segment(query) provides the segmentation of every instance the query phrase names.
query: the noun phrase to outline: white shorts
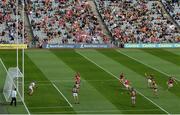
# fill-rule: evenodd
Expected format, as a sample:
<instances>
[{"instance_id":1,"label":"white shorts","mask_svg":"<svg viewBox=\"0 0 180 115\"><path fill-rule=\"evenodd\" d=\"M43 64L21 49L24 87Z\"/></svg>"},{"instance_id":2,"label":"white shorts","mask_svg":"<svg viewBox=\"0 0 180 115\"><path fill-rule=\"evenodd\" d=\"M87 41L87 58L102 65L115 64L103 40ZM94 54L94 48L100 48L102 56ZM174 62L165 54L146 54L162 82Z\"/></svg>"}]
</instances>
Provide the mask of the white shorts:
<instances>
[{"instance_id":1,"label":"white shorts","mask_svg":"<svg viewBox=\"0 0 180 115\"><path fill-rule=\"evenodd\" d=\"M76 88L80 88L80 84L76 84Z\"/></svg>"},{"instance_id":2,"label":"white shorts","mask_svg":"<svg viewBox=\"0 0 180 115\"><path fill-rule=\"evenodd\" d=\"M154 89L154 92L157 92L158 90L159 89Z\"/></svg>"},{"instance_id":3,"label":"white shorts","mask_svg":"<svg viewBox=\"0 0 180 115\"><path fill-rule=\"evenodd\" d=\"M125 84L125 87L128 88L129 88L129 85Z\"/></svg>"},{"instance_id":4,"label":"white shorts","mask_svg":"<svg viewBox=\"0 0 180 115\"><path fill-rule=\"evenodd\" d=\"M74 98L75 97L79 95L77 93L73 93Z\"/></svg>"},{"instance_id":5,"label":"white shorts","mask_svg":"<svg viewBox=\"0 0 180 115\"><path fill-rule=\"evenodd\" d=\"M168 84L169 87L173 87L173 84Z\"/></svg>"},{"instance_id":6,"label":"white shorts","mask_svg":"<svg viewBox=\"0 0 180 115\"><path fill-rule=\"evenodd\" d=\"M137 98L135 97L131 97L132 100L135 100Z\"/></svg>"},{"instance_id":7,"label":"white shorts","mask_svg":"<svg viewBox=\"0 0 180 115\"><path fill-rule=\"evenodd\" d=\"M33 91L33 87L31 86L29 86L29 90Z\"/></svg>"},{"instance_id":8,"label":"white shorts","mask_svg":"<svg viewBox=\"0 0 180 115\"><path fill-rule=\"evenodd\" d=\"M32 85L33 89L35 87L35 83L33 81Z\"/></svg>"},{"instance_id":9,"label":"white shorts","mask_svg":"<svg viewBox=\"0 0 180 115\"><path fill-rule=\"evenodd\" d=\"M150 79L148 79L148 83L152 83L152 80Z\"/></svg>"}]
</instances>

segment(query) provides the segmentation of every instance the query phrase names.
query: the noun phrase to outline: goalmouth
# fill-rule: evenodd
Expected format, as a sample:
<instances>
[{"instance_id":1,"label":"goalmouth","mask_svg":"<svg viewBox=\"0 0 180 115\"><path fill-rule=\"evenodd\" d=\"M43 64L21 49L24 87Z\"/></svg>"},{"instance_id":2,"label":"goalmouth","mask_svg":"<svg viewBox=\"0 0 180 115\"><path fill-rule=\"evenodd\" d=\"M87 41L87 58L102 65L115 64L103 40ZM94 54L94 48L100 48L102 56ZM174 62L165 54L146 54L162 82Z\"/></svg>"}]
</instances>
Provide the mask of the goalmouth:
<instances>
[{"instance_id":1,"label":"goalmouth","mask_svg":"<svg viewBox=\"0 0 180 115\"><path fill-rule=\"evenodd\" d=\"M2 87L4 97L6 102L10 102L11 98L11 93L14 88L18 89L17 90L17 101L20 102L24 101L24 83L23 78L24 80L23 76L24 77L22 73L21 72L18 67L11 67L8 69L6 68L4 63L3 62L1 58L0 61L0 75L2 79L0 80L2 80L1 83L1 89Z\"/></svg>"},{"instance_id":2,"label":"goalmouth","mask_svg":"<svg viewBox=\"0 0 180 115\"><path fill-rule=\"evenodd\" d=\"M1 78L0 87L1 87L3 91L2 91L4 96L3 100L0 101L6 102L10 102L11 98L11 93L14 88L18 89L17 90L17 102L22 102L28 114L30 115L30 113L24 101L24 75L23 75L18 67L11 67L7 69L1 58L0 59L0 74Z\"/></svg>"}]
</instances>

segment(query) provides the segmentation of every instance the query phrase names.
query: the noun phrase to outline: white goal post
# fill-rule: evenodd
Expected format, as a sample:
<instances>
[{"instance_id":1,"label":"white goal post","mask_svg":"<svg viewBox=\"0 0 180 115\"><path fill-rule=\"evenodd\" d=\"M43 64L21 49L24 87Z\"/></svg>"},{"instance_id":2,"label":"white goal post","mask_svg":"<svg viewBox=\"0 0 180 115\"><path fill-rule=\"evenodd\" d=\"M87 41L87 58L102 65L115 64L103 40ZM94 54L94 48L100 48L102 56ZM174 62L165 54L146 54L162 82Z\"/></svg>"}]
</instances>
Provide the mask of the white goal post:
<instances>
[{"instance_id":1,"label":"white goal post","mask_svg":"<svg viewBox=\"0 0 180 115\"><path fill-rule=\"evenodd\" d=\"M18 93L17 97L17 101L20 102L24 100L23 97L23 83L22 79L23 81L23 76L19 69L20 68L14 67L10 67L12 68L9 68L6 75L6 79L4 84L3 93L3 94L5 98L6 102L10 102L11 100L11 93L14 88L16 88Z\"/></svg>"},{"instance_id":2,"label":"white goal post","mask_svg":"<svg viewBox=\"0 0 180 115\"><path fill-rule=\"evenodd\" d=\"M23 89L24 85L23 80L24 78L22 77L24 77L22 73L21 72L18 67L10 67L7 71L7 69L4 64L1 58L0 61L0 68L1 72L0 70L1 73L0 74L3 79L3 81L2 81L4 85L3 88L3 94L6 102L10 102L11 100L11 93L14 88L18 89L17 90L17 101L19 102L23 102L24 100L24 87Z\"/></svg>"}]
</instances>

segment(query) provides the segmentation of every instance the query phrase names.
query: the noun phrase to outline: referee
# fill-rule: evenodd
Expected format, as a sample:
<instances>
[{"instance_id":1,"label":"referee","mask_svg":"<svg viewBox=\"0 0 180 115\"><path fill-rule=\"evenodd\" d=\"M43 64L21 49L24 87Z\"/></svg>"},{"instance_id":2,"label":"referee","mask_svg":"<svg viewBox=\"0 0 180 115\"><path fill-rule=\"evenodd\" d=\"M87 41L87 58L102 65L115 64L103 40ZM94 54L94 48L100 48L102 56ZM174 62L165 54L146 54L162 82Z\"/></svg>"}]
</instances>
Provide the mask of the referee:
<instances>
[{"instance_id":1,"label":"referee","mask_svg":"<svg viewBox=\"0 0 180 115\"><path fill-rule=\"evenodd\" d=\"M11 97L12 99L10 105L13 105L13 101L15 106L16 106L16 98L17 92L15 87L14 90L12 92Z\"/></svg>"}]
</instances>

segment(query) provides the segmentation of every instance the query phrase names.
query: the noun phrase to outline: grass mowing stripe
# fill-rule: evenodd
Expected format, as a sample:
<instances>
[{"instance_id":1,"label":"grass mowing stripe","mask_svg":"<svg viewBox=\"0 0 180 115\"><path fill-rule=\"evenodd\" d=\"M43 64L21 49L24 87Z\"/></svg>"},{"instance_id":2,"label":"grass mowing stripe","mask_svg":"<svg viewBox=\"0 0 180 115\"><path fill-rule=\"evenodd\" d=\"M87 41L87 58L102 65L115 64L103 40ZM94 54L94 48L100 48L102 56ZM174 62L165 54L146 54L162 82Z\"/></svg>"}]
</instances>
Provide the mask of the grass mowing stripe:
<instances>
[{"instance_id":1,"label":"grass mowing stripe","mask_svg":"<svg viewBox=\"0 0 180 115\"><path fill-rule=\"evenodd\" d=\"M153 55L142 50L138 49L127 49L123 50L118 50L120 51L144 63L145 64L149 65L154 68L156 68L156 69L169 75L173 75L175 78L180 80L180 70L179 66L172 63L168 61L164 60L163 59Z\"/></svg>"},{"instance_id":2,"label":"grass mowing stripe","mask_svg":"<svg viewBox=\"0 0 180 115\"><path fill-rule=\"evenodd\" d=\"M19 92L17 92L19 95L24 106L28 114L29 115L30 115L30 112L26 105L26 104L22 98ZM1 58L0 57L0 62L1 62L6 71L8 75L9 77L10 75L8 74L9 72L7 70L7 69L4 64Z\"/></svg>"},{"instance_id":3,"label":"grass mowing stripe","mask_svg":"<svg viewBox=\"0 0 180 115\"><path fill-rule=\"evenodd\" d=\"M53 106L61 106L68 105L68 104L64 99L63 97L59 95L59 93L53 85L50 80L46 78L46 76L43 71L43 70L38 67L36 61L35 62L33 58L32 58L30 54L32 53L34 56L34 52L37 52L35 51L30 51L32 50L28 51L30 50L26 51L27 58L26 60L27 63L28 59L27 61L28 58L30 62L31 60L31 66L35 66L32 68L32 67L28 69L34 69L34 72L31 73L34 73L35 71L36 76L35 76L30 78L33 79L35 77L35 82L36 80L38 88L35 92L32 98L28 97L31 101L31 105L28 106L34 107L33 106L35 107L44 105ZM47 81L45 82L50 83L48 86L42 85L38 86L38 81ZM54 110L58 112L62 112L66 111L66 108L62 109L56 110ZM36 113L37 111L31 109L32 112L33 110L33 113ZM45 101L41 101L42 99L47 100ZM36 101L34 101L38 99L39 103ZM48 87L48 94L46 90L47 90ZM47 111L45 108L44 111ZM43 111L42 108L41 111ZM43 62L44 63L47 61ZM26 69L27 71L27 68ZM35 104L37 105L34 105Z\"/></svg>"},{"instance_id":4,"label":"grass mowing stripe","mask_svg":"<svg viewBox=\"0 0 180 115\"><path fill-rule=\"evenodd\" d=\"M73 82L74 84L74 81L72 80L52 80L54 81L50 81L55 83L62 82ZM116 80L88 80L88 81L97 82L101 82L99 81L104 82L105 82L118 81ZM38 81L38 85L42 83L49 83L51 82L45 81ZM84 82L87 80L82 79L81 81ZM27 81L29 82L25 84L27 84L31 81Z\"/></svg>"},{"instance_id":5,"label":"grass mowing stripe","mask_svg":"<svg viewBox=\"0 0 180 115\"><path fill-rule=\"evenodd\" d=\"M72 88L74 84L74 74L77 72L73 70L65 63L58 57L53 53L47 50L48 51L42 50L44 51L34 51L28 52L28 54L34 62L36 65L44 74L49 79L59 88L61 89L61 91L71 103L73 106L73 108L74 112L82 110L96 110L101 111L105 109L118 109L102 95L90 84L85 80L84 81L82 76L81 80L82 78L81 87L81 92L79 96L80 100L80 105L75 104L73 103L74 101L72 95ZM73 82L59 82L62 80L70 80ZM54 110L55 112L55 109L51 109L46 111L49 113L52 112ZM64 54L65 53L61 50L54 50L57 52L62 52L63 56ZM62 111L68 113L72 113L72 111L68 110L66 111ZM52 81L59 81L58 83ZM70 62L71 62L71 60L67 60ZM69 56L72 57L72 56L73 55ZM39 110L35 111L38 112L38 111Z\"/></svg>"},{"instance_id":6,"label":"grass mowing stripe","mask_svg":"<svg viewBox=\"0 0 180 115\"><path fill-rule=\"evenodd\" d=\"M137 59L132 57L133 56L130 56L122 51L121 50L117 50L118 52L136 61L152 69L154 69L154 70L159 72L163 74L167 77L171 76L165 72L162 71L152 66L141 61ZM179 83L180 81L178 78L174 77Z\"/></svg>"},{"instance_id":7,"label":"grass mowing stripe","mask_svg":"<svg viewBox=\"0 0 180 115\"><path fill-rule=\"evenodd\" d=\"M94 61L100 65L113 73L117 76L121 73L119 72L123 72L125 73L125 77L129 79L132 83L134 87L140 90L143 94L147 96L154 101L167 110L171 113L179 113L180 111L176 108L179 107L180 107L180 101L178 96L175 95L179 95L178 86L171 89L169 90L171 91L167 91L167 88L164 88L160 86L162 85L158 85L159 89L158 94L159 95L157 100L153 95L152 97L152 93L151 89L147 88L147 81L145 77L144 76L144 72L148 72L147 71L153 74L155 73L156 82L159 84L161 82L167 87L166 83L166 79L165 81L162 79L163 75L161 76L157 75L160 73L156 73L150 70L147 67L141 66L136 62L133 61L135 60L130 59L127 57L117 52L113 49L108 49L110 50L98 50L100 53L94 51L92 52L86 53L84 52L82 53L89 57ZM109 63L111 63L111 67L109 67ZM104 61L101 59L107 60L109 61ZM121 49L124 50L126 49ZM120 69L115 69L118 68ZM171 92L173 91L174 93ZM173 94L176 93L178 94Z\"/></svg>"},{"instance_id":8,"label":"grass mowing stripe","mask_svg":"<svg viewBox=\"0 0 180 115\"><path fill-rule=\"evenodd\" d=\"M105 75L103 71L101 71L91 64L89 64L89 62L78 54L73 51L74 50L58 51L54 51L53 49L52 53L53 52L62 60L68 65L76 71L80 72L82 78L84 79L94 87L97 88L95 89L101 93L101 95L104 95L103 99L104 98L110 103L112 102L108 100L110 99L109 98L107 99L107 96L112 95L114 95L114 92L111 92L112 90L108 88L109 89L108 91L106 87L103 86L106 85L102 82L95 83L87 80L111 80L111 79L106 73ZM97 103L99 101L96 99L94 99L94 106L95 104L97 108L98 106L96 105L99 105L100 108L101 106L103 110L102 111L105 109L110 109L112 108L107 106L109 106L108 102L107 104L103 104L101 101L99 104ZM86 91L90 97L90 95L94 95L90 93L88 90L88 88ZM84 87L82 83L81 88L83 88ZM109 82L105 84L109 84L112 82ZM100 76L104 76L103 78ZM112 97L110 97L111 99L112 101ZM91 71L93 72L88 72ZM121 105L120 103L119 106ZM116 107L115 108L118 110ZM102 105L100 104L102 103ZM82 93L82 90L81 91ZM112 93L109 93L110 92ZM82 99L82 96L81 97ZM117 100L117 97L116 98ZM119 101L119 98L118 99ZM117 104L117 101L116 102Z\"/></svg>"},{"instance_id":9,"label":"grass mowing stripe","mask_svg":"<svg viewBox=\"0 0 180 115\"><path fill-rule=\"evenodd\" d=\"M108 110L98 111L94 111L80 110L82 111L78 111L78 113L85 113L86 114L87 113L92 114L93 113L97 113L97 112L102 114L103 113L107 114L105 113L110 112L118 112L119 110ZM146 111L150 113L153 111L159 111L159 109L141 109L139 110L120 110L121 111L130 112L134 111L132 112ZM43 112L38 112L41 113L45 113ZM53 112L54 115L56 112ZM48 113L49 113L49 112L48 111Z\"/></svg>"},{"instance_id":10,"label":"grass mowing stripe","mask_svg":"<svg viewBox=\"0 0 180 115\"><path fill-rule=\"evenodd\" d=\"M72 105L64 95L57 87L54 83L52 83L53 85L56 89L63 97L68 103L70 106L70 107L74 107Z\"/></svg>"},{"instance_id":11,"label":"grass mowing stripe","mask_svg":"<svg viewBox=\"0 0 180 115\"><path fill-rule=\"evenodd\" d=\"M114 77L118 80L119 80L119 78L107 70L100 66L96 63L87 57L78 52L78 54L79 54L88 60L93 63L100 68ZM168 114L170 113L168 112L156 103L154 102L150 99L137 90L136 90L138 93L149 101L155 105L163 111Z\"/></svg>"},{"instance_id":12,"label":"grass mowing stripe","mask_svg":"<svg viewBox=\"0 0 180 115\"><path fill-rule=\"evenodd\" d=\"M39 109L52 108L66 108L71 106L40 106L38 107L28 107L31 109Z\"/></svg>"},{"instance_id":13,"label":"grass mowing stripe","mask_svg":"<svg viewBox=\"0 0 180 115\"><path fill-rule=\"evenodd\" d=\"M165 50L175 54L180 56L180 48L172 48L168 49L163 49Z\"/></svg>"},{"instance_id":14,"label":"grass mowing stripe","mask_svg":"<svg viewBox=\"0 0 180 115\"><path fill-rule=\"evenodd\" d=\"M138 62L133 60L133 59L130 58L125 55L122 54L113 49L112 49L110 54L108 51L109 50L102 50L100 51L99 49L100 52L109 57L113 59L127 67L134 71L142 76L146 77L145 76L144 73L148 73L147 72L156 75L153 77L155 77L157 84L161 86L161 87L165 89L162 90L167 90L167 85L166 83L168 79L168 77L164 77L164 74L161 73L153 69ZM178 93L180 88L180 87L177 83L176 87L174 87L168 91L170 92L179 97L180 97L180 93Z\"/></svg>"},{"instance_id":15,"label":"grass mowing stripe","mask_svg":"<svg viewBox=\"0 0 180 115\"><path fill-rule=\"evenodd\" d=\"M147 100L140 95L138 97L138 105L137 103L136 107L131 107L130 101L130 97L129 93L125 90L122 90L120 85L118 81L112 82L108 82L104 84L105 83L101 82L97 83L93 82L87 80L92 79L90 80L95 79L99 80L110 79L117 80L109 74L92 63L77 53L73 50L66 50L60 51L56 50L52 50L56 55L68 65L76 71L80 72L82 78L83 78L86 80L93 86L112 103L120 110L125 109L130 109L134 110L139 109L158 109L161 111L157 112L150 112L153 113L164 113L164 112ZM149 113L149 112L126 112L123 111L123 113L129 113L127 114L134 113L144 113L142 114ZM102 107L106 110L111 108L105 108L105 105L102 105ZM84 51L88 53L89 53L89 50L82 50ZM97 104L95 103L94 104L97 108ZM82 89L85 86L81 86ZM89 95L93 95L91 94L89 93ZM102 57L101 61L103 59Z\"/></svg>"},{"instance_id":16,"label":"grass mowing stripe","mask_svg":"<svg viewBox=\"0 0 180 115\"><path fill-rule=\"evenodd\" d=\"M55 88L54 88L52 84L48 85L49 86L38 85L39 82L37 81L46 81L47 83L51 83L44 75L39 68L35 65L34 61L29 58L28 52L29 54L29 49L26 53L25 58L26 58L25 65L29 65L27 66L25 66L25 75L26 75L25 79L26 83L30 83L32 81L36 81L36 84L38 88L34 92L33 96L30 96L26 94L26 102L28 102L28 106L32 107L45 106L43 105L54 106L62 106L66 105L66 101L64 101L63 97L59 96L59 94ZM57 112L62 112L68 110L65 108L61 108L63 109L59 109L53 110ZM37 113L38 111L31 109L30 110L33 114ZM48 110L44 108L45 109L41 109L41 111L47 112ZM48 91L47 93L47 89L48 87Z\"/></svg>"},{"instance_id":17,"label":"grass mowing stripe","mask_svg":"<svg viewBox=\"0 0 180 115\"><path fill-rule=\"evenodd\" d=\"M160 57L162 59L166 60L179 66L180 66L180 56L175 54L176 53L172 53L166 50L160 49L141 49L144 51L156 56Z\"/></svg>"}]
</instances>

